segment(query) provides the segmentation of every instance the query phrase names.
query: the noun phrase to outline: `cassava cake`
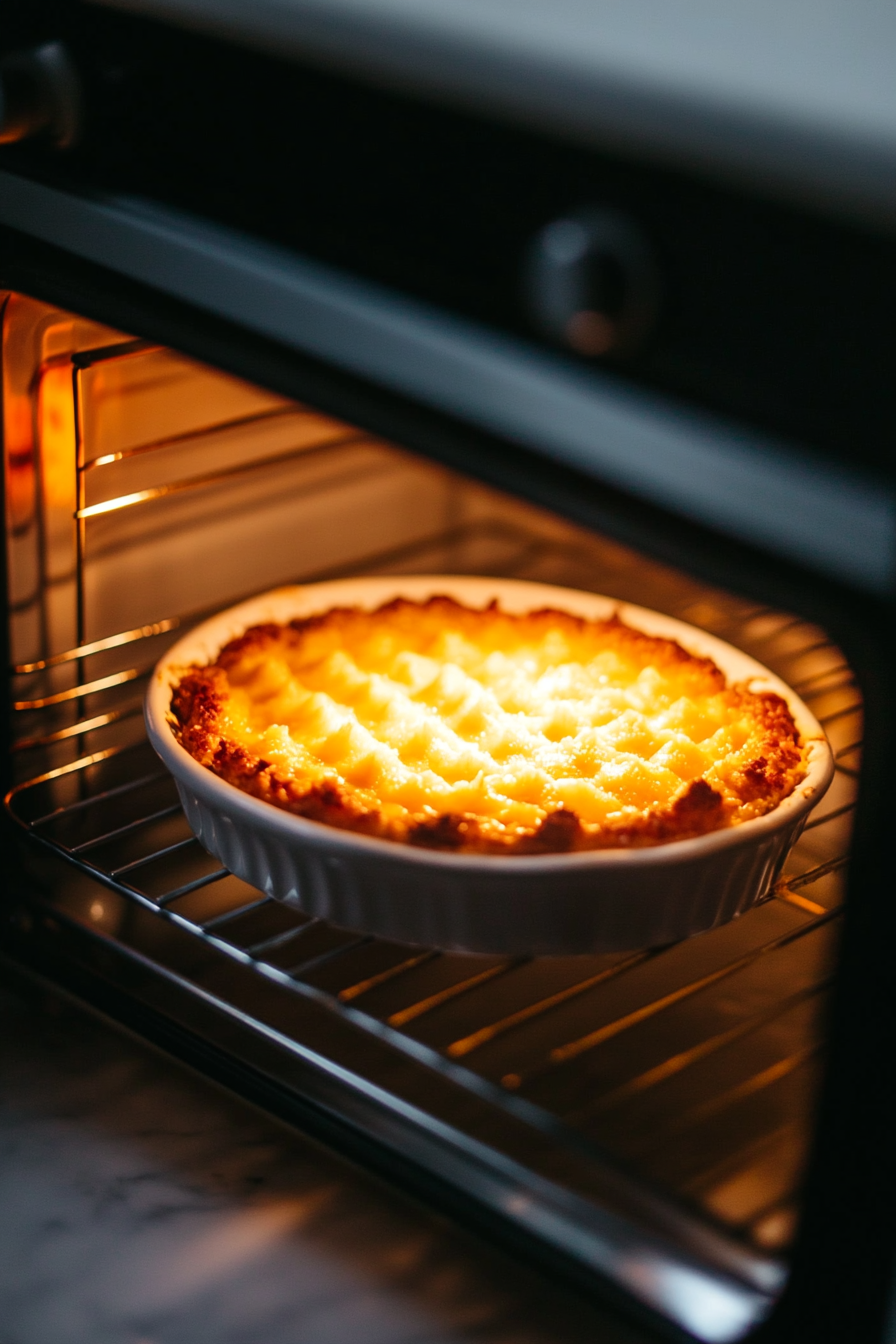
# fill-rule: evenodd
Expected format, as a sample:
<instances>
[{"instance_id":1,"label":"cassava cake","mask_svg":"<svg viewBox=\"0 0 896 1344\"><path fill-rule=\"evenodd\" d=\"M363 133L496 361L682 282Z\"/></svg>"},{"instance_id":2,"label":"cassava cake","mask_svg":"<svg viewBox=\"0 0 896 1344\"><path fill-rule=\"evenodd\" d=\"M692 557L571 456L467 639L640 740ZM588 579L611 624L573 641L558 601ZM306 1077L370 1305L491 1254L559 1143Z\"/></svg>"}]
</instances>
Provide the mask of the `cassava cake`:
<instances>
[{"instance_id":1,"label":"cassava cake","mask_svg":"<svg viewBox=\"0 0 896 1344\"><path fill-rule=\"evenodd\" d=\"M185 668L173 690L170 719L176 738L197 761L233 786L294 814L370 836L448 851L512 855L657 845L737 825L768 812L792 792L806 774L806 750L786 702L778 694L729 683L712 660L693 655L672 640L642 633L617 619L587 620L555 609L509 614L495 602L483 609L467 607L446 596L420 602L399 598L372 611L344 607L284 625L257 625L226 645L210 666Z\"/></svg>"}]
</instances>

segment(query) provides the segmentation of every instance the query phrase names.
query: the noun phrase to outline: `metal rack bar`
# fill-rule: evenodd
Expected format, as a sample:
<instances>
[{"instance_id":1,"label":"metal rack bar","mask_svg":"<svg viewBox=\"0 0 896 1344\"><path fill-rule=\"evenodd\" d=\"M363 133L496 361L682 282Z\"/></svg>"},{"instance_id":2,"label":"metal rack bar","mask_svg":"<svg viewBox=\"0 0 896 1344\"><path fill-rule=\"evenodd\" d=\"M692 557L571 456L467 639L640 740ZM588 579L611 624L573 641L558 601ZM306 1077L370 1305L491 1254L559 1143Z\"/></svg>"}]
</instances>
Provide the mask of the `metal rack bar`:
<instances>
[{"instance_id":1,"label":"metal rack bar","mask_svg":"<svg viewBox=\"0 0 896 1344\"><path fill-rule=\"evenodd\" d=\"M184 480L151 487L90 505L79 506L74 518L83 521L137 505L148 503L177 494L207 487L256 473L277 465L284 464L300 456L305 459L333 448L375 442L372 436L356 432L339 440L330 441L314 447L302 446L215 471Z\"/></svg>"},{"instance_id":2,"label":"metal rack bar","mask_svg":"<svg viewBox=\"0 0 896 1344\"><path fill-rule=\"evenodd\" d=\"M138 706L118 711L108 711L39 737L17 739L12 745L13 752L21 752L47 746L74 738L132 717L138 717L142 712L142 708Z\"/></svg>"},{"instance_id":3,"label":"metal rack bar","mask_svg":"<svg viewBox=\"0 0 896 1344\"><path fill-rule=\"evenodd\" d=\"M591 1032L556 1047L551 1051L550 1064L566 1063L610 1039L656 1015L675 1004L698 993L749 965L760 957L794 941L808 931L829 921L840 912L834 910L815 917L811 925L783 935L773 940L718 969L688 983Z\"/></svg>"},{"instance_id":4,"label":"metal rack bar","mask_svg":"<svg viewBox=\"0 0 896 1344\"><path fill-rule=\"evenodd\" d=\"M38 710L51 707L90 695L99 693L142 678L149 677L152 667L129 669L68 688L45 697L13 702L12 709L17 712Z\"/></svg>"},{"instance_id":5,"label":"metal rack bar","mask_svg":"<svg viewBox=\"0 0 896 1344\"><path fill-rule=\"evenodd\" d=\"M750 1096L794 1072L806 1062L820 1053L820 1046L812 1045L794 1053L711 1100L696 1107L682 1116L669 1121L667 1132L670 1136L697 1125L720 1114L735 1103Z\"/></svg>"},{"instance_id":6,"label":"metal rack bar","mask_svg":"<svg viewBox=\"0 0 896 1344\"><path fill-rule=\"evenodd\" d=\"M566 1002L646 959L649 953L638 953L624 961L526 1006L503 1018L479 1028L475 1031L454 1041L446 1047L446 1053L453 1058L460 1058L470 1054L480 1046L494 1040L500 1035Z\"/></svg>"},{"instance_id":7,"label":"metal rack bar","mask_svg":"<svg viewBox=\"0 0 896 1344\"><path fill-rule=\"evenodd\" d=\"M411 956L394 966L340 990L336 996L342 1003L351 1002L371 990L385 984L412 969L436 958L440 954L434 949L427 950Z\"/></svg>"},{"instance_id":8,"label":"metal rack bar","mask_svg":"<svg viewBox=\"0 0 896 1344\"><path fill-rule=\"evenodd\" d=\"M825 729L830 724L847 717L853 714L860 713L862 709L862 704L858 702L834 711L818 720Z\"/></svg>"},{"instance_id":9,"label":"metal rack bar","mask_svg":"<svg viewBox=\"0 0 896 1344\"><path fill-rule=\"evenodd\" d=\"M204 933L212 933L238 917L269 903L270 898L261 894L258 899L249 903L245 906L230 910L219 916L203 923L200 927Z\"/></svg>"},{"instance_id":10,"label":"metal rack bar","mask_svg":"<svg viewBox=\"0 0 896 1344\"><path fill-rule=\"evenodd\" d=\"M517 958L486 969L463 980L417 1001L403 1009L392 1014L387 1020L388 1025L395 1028L402 1028L412 1021L479 986L524 964L527 958Z\"/></svg>"},{"instance_id":11,"label":"metal rack bar","mask_svg":"<svg viewBox=\"0 0 896 1344\"><path fill-rule=\"evenodd\" d=\"M136 641L156 636L177 629L182 619L177 616L142 626L66 650L35 662L14 665L11 669L12 675L24 675L31 674L125 646Z\"/></svg>"},{"instance_id":12,"label":"metal rack bar","mask_svg":"<svg viewBox=\"0 0 896 1344\"><path fill-rule=\"evenodd\" d=\"M638 1075L597 1099L585 1110L572 1117L576 1122L606 1114L632 1098L645 1092L754 1031L763 1024L772 1022L795 1006L817 997L832 981L828 979L819 985L786 997L767 1010L710 1037L687 1049L671 1056L658 1065Z\"/></svg>"},{"instance_id":13,"label":"metal rack bar","mask_svg":"<svg viewBox=\"0 0 896 1344\"><path fill-rule=\"evenodd\" d=\"M82 808L95 805L119 795L137 789L154 780L165 778L166 771L160 770L62 806L29 822L29 828L35 829L55 818ZM66 774L85 769L92 765L118 754L113 748L102 752L97 752L35 778L27 783L16 786L11 792L10 797L38 784Z\"/></svg>"},{"instance_id":14,"label":"metal rack bar","mask_svg":"<svg viewBox=\"0 0 896 1344\"><path fill-rule=\"evenodd\" d=\"M74 855L81 854L110 840L119 838L137 830L146 825L169 816L176 815L182 810L180 804L174 804L133 821L117 827L80 844L70 847L69 852ZM115 871L112 876L117 876L126 869L122 868ZM158 857L157 853L151 857Z\"/></svg>"},{"instance_id":15,"label":"metal rack bar","mask_svg":"<svg viewBox=\"0 0 896 1344\"><path fill-rule=\"evenodd\" d=\"M804 699L810 699L836 690L854 685L854 677L851 670L847 664L843 664L833 669L827 669L793 683L793 689ZM812 689L817 683L835 675L842 675L844 680L831 686Z\"/></svg>"},{"instance_id":16,"label":"metal rack bar","mask_svg":"<svg viewBox=\"0 0 896 1344\"><path fill-rule=\"evenodd\" d=\"M368 944L373 941L370 936L361 935L342 946L325 951L317 955L298 962L288 968L287 975L296 976L301 972L305 974L317 969L322 965L357 948Z\"/></svg>"},{"instance_id":17,"label":"metal rack bar","mask_svg":"<svg viewBox=\"0 0 896 1344\"><path fill-rule=\"evenodd\" d=\"M811 915L820 915L826 912L826 907L799 895L785 886L775 892L775 896L782 901L806 912Z\"/></svg>"},{"instance_id":18,"label":"metal rack bar","mask_svg":"<svg viewBox=\"0 0 896 1344\"><path fill-rule=\"evenodd\" d=\"M826 814L817 818L813 818L808 821L804 827L804 832L809 831L847 814L851 813L855 810L856 804L852 802L843 805Z\"/></svg>"},{"instance_id":19,"label":"metal rack bar","mask_svg":"<svg viewBox=\"0 0 896 1344\"><path fill-rule=\"evenodd\" d=\"M156 439L129 449L119 450L111 454L102 454L83 463L80 470L86 472L101 466L106 466L169 447L182 446L205 438L212 434L216 435L262 422L293 416L302 412L293 404L262 411L255 411L249 415L218 422L179 434Z\"/></svg>"},{"instance_id":20,"label":"metal rack bar","mask_svg":"<svg viewBox=\"0 0 896 1344\"><path fill-rule=\"evenodd\" d=\"M161 908L179 898L205 886L228 875L228 870L222 868L184 884L166 893L157 899L156 904Z\"/></svg>"},{"instance_id":21,"label":"metal rack bar","mask_svg":"<svg viewBox=\"0 0 896 1344\"><path fill-rule=\"evenodd\" d=\"M139 867L142 867L155 860L168 856L194 844L194 837L189 838L172 844L150 854L139 858L110 871L110 876L117 879ZM227 872L223 868L221 872Z\"/></svg>"}]
</instances>

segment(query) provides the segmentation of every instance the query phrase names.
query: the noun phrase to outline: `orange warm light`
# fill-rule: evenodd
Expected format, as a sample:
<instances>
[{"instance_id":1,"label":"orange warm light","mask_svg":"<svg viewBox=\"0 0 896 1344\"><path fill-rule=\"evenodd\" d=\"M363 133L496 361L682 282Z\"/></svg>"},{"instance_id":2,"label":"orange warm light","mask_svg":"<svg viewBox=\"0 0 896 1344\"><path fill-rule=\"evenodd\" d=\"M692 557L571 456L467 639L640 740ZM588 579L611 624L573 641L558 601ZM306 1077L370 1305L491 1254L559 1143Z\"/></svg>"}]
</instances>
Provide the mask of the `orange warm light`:
<instances>
[{"instance_id":1,"label":"orange warm light","mask_svg":"<svg viewBox=\"0 0 896 1344\"><path fill-rule=\"evenodd\" d=\"M13 530L25 526L33 514L35 506L35 488L32 431L32 407L30 398L12 393L10 389L5 388L4 429L7 466L7 505Z\"/></svg>"},{"instance_id":2,"label":"orange warm light","mask_svg":"<svg viewBox=\"0 0 896 1344\"><path fill-rule=\"evenodd\" d=\"M66 362L45 366L41 374L38 393L38 437L45 507L50 508L68 508L74 503L75 483L75 414L71 363Z\"/></svg>"}]
</instances>

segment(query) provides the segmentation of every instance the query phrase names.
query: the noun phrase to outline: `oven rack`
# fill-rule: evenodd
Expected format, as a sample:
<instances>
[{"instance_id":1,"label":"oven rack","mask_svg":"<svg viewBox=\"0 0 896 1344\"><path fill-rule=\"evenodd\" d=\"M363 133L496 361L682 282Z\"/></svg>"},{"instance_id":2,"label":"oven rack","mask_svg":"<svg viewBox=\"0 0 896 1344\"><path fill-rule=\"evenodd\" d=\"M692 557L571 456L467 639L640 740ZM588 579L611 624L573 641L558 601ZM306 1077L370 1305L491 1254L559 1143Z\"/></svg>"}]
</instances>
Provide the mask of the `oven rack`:
<instances>
[{"instance_id":1,"label":"oven rack","mask_svg":"<svg viewBox=\"0 0 896 1344\"><path fill-rule=\"evenodd\" d=\"M141 910L139 954L163 962L145 920L176 930L200 953L214 951L212 978L221 994L221 959L306 1003L309 997L371 1039L388 1040L419 1072L423 1089L440 1073L560 1147L612 1162L642 1188L757 1254L782 1253L793 1235L820 1056L820 1025L837 932L860 747L861 706L849 667L821 631L797 619L718 593L644 562L632 568L619 548L590 541L561 542L488 518L355 562L350 572L423 572L437 568L488 572L482 554L491 553L491 572L591 587L664 609L739 644L789 681L812 706L831 737L837 762L836 783L811 820L772 896L735 923L679 945L646 953L582 958L467 957L388 943L301 916L229 875L192 839L171 781L144 741L140 706L146 675L164 646L202 613L173 617L13 669L17 685L34 684L51 666L78 669L71 685L45 695L17 693L14 716L30 723L16 744L24 769L6 802L22 831L90 883L62 896L60 909L107 939L129 944L128 915ZM65 704L85 707L73 722L42 732L33 725ZM26 764L62 748L73 757L33 774ZM332 569L303 579L338 576ZM196 990L209 992L197 971ZM105 660L96 677L90 663Z\"/></svg>"}]
</instances>

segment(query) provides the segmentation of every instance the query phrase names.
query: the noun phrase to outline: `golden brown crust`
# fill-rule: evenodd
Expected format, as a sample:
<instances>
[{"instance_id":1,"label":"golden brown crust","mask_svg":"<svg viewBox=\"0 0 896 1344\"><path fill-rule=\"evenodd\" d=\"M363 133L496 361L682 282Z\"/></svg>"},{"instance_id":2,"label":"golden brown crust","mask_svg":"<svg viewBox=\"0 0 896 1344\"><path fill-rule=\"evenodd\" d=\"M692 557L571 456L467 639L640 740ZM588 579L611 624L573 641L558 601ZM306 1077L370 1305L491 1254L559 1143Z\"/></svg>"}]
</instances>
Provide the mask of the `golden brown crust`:
<instances>
[{"instance_id":1,"label":"golden brown crust","mask_svg":"<svg viewBox=\"0 0 896 1344\"><path fill-rule=\"evenodd\" d=\"M342 607L283 626L259 624L225 646L212 666L187 668L173 691L170 718L176 738L199 763L246 793L292 813L342 829L441 851L528 855L608 848L653 846L700 835L768 812L790 793L805 773L805 750L787 704L779 695L728 685L713 660L692 655L675 642L641 633L618 620L592 621L548 608L521 616L507 615L494 603L484 610L469 609L446 596L420 603L398 598L372 613ZM368 788L349 783L334 766L315 764L314 771L296 771L242 744L233 728L234 687L280 659L294 666L317 667L313 655L341 652L342 642L375 636L377 620L397 645L412 646L423 621L483 645L484 652L521 633L536 652L563 638L585 660L609 653L641 675L665 677L687 708L689 695L699 714L703 705L721 706L734 724L745 724L746 744L725 764L691 778L683 776L679 787L641 807L618 806L599 821L585 821L565 801L528 809L528 821L465 810L387 806ZM637 756L623 752L620 757L640 769ZM562 742L573 740L560 726ZM587 785L588 765L579 769Z\"/></svg>"}]
</instances>

